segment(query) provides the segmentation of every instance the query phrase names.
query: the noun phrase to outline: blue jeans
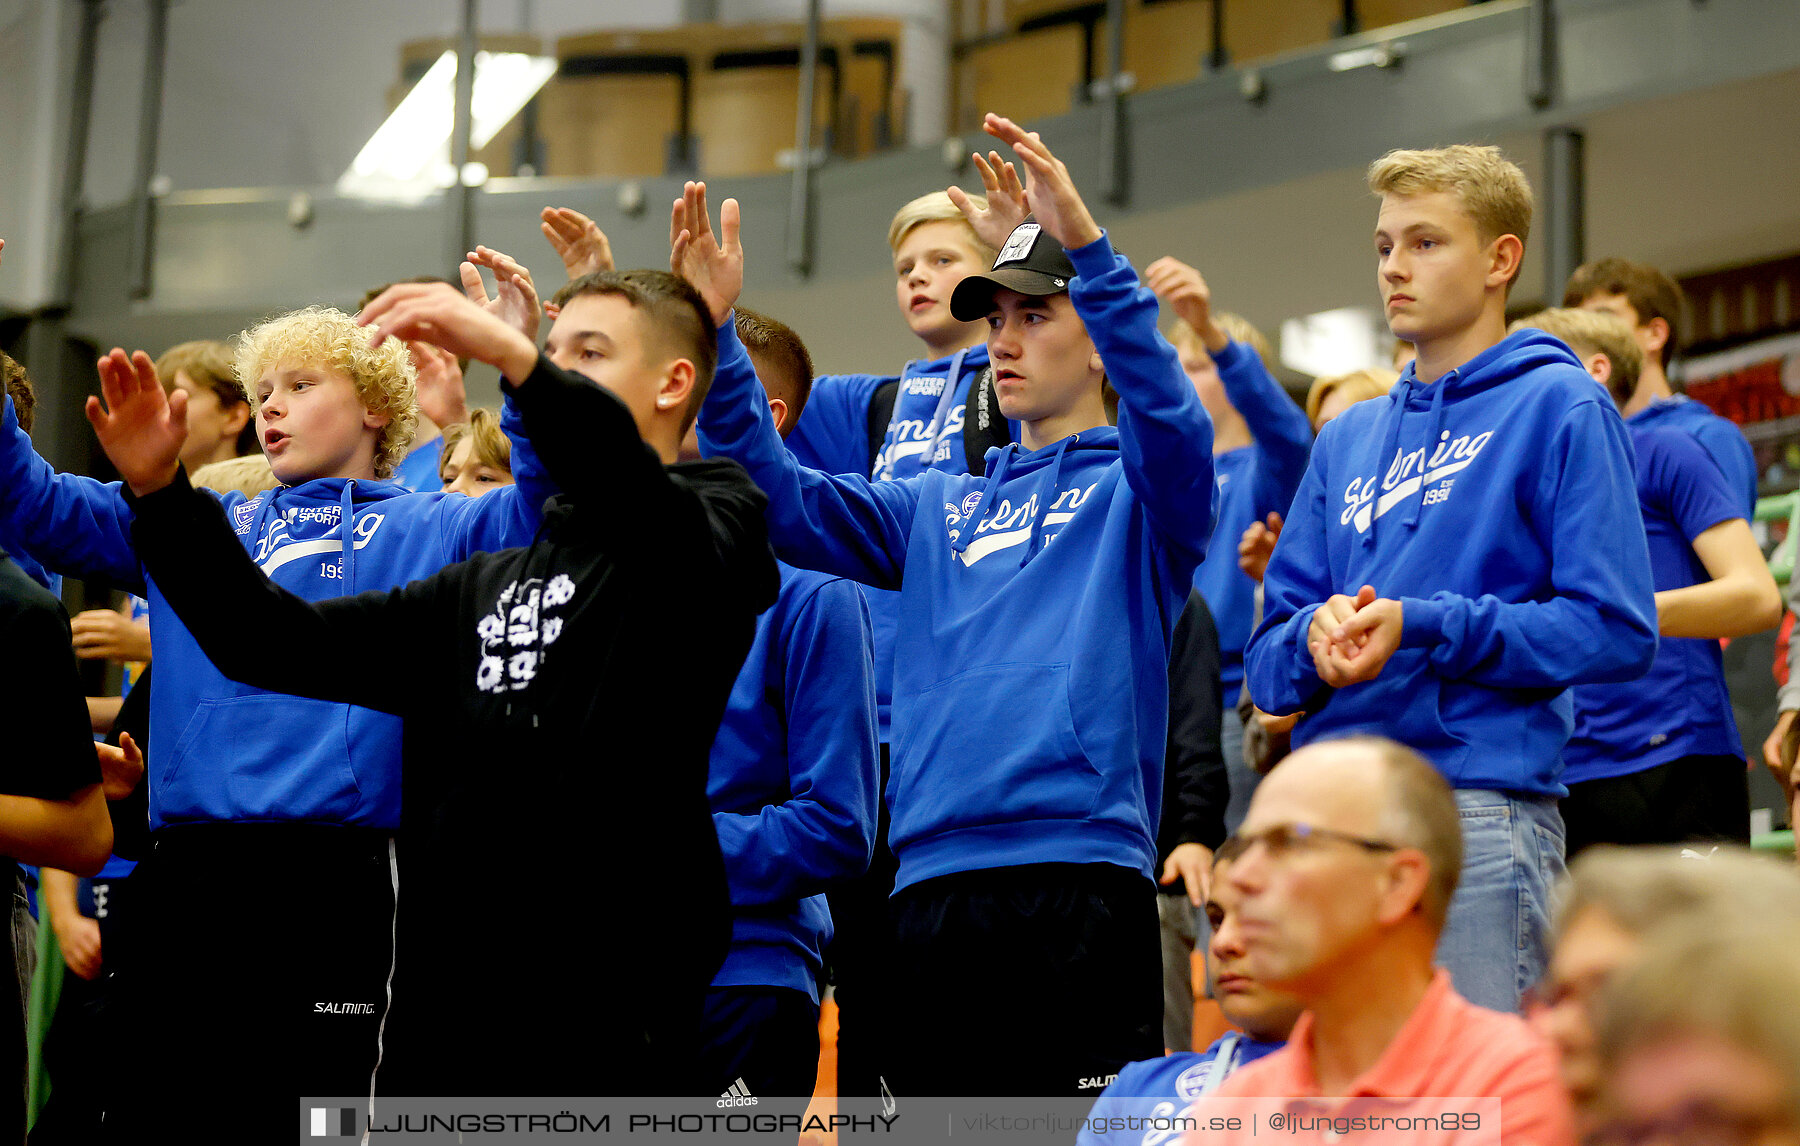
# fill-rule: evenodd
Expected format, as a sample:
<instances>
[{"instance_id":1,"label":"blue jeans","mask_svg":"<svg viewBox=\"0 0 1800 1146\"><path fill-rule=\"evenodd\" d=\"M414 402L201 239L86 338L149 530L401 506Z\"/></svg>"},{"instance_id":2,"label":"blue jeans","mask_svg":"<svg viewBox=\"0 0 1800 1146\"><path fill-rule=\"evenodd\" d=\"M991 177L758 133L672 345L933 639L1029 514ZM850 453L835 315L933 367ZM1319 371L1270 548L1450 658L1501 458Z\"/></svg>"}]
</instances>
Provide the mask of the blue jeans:
<instances>
[{"instance_id":1,"label":"blue jeans","mask_svg":"<svg viewBox=\"0 0 1800 1146\"><path fill-rule=\"evenodd\" d=\"M1437 950L1437 962L1451 972L1455 989L1473 1003L1500 1011L1518 1011L1523 992L1539 980L1547 967L1551 897L1564 873L1564 829L1556 799L1486 790L1457 790L1455 794L1460 813L1464 850L1462 873Z\"/></svg>"}]
</instances>

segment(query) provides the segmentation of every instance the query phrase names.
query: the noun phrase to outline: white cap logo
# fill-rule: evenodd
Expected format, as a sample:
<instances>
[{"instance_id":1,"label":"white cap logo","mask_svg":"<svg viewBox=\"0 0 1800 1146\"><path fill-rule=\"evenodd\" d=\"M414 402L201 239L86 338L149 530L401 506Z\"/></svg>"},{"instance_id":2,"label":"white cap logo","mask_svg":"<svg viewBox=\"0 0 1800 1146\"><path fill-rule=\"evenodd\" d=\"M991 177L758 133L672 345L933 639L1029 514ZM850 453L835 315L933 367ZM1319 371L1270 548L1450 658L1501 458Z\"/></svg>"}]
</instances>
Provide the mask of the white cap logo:
<instances>
[{"instance_id":1,"label":"white cap logo","mask_svg":"<svg viewBox=\"0 0 1800 1146\"><path fill-rule=\"evenodd\" d=\"M1012 233L990 269L996 269L1009 262L1021 261L1029 257L1041 231L1040 224L1033 222L1026 222L1018 226Z\"/></svg>"}]
</instances>

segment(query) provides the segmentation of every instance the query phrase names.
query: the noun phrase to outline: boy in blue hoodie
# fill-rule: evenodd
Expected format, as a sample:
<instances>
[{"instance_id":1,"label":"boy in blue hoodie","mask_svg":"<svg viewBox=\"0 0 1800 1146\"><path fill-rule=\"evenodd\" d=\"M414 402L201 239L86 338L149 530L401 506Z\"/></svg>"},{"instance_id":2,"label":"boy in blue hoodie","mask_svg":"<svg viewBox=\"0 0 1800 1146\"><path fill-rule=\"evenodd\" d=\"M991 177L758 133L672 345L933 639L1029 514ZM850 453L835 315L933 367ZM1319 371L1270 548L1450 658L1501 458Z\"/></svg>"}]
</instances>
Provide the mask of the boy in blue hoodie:
<instances>
[{"instance_id":1,"label":"boy in blue hoodie","mask_svg":"<svg viewBox=\"0 0 1800 1146\"><path fill-rule=\"evenodd\" d=\"M1779 623L1783 601L1730 482L1699 441L1685 430L1627 420L1635 452L1638 488L1655 582L1660 642L1654 664L1644 678L1630 683L1582 685L1573 690L1576 727L1565 753L1567 796L1561 804L1570 858L1590 844L1673 844L1692 841L1749 843L1749 799L1745 762L1723 669L1720 640L1758 633ZM1543 311L1514 323L1514 328L1539 328L1563 340L1623 409L1636 391L1644 355L1626 322L1603 310L1562 308Z\"/></svg>"},{"instance_id":2,"label":"boy in blue hoodie","mask_svg":"<svg viewBox=\"0 0 1800 1146\"><path fill-rule=\"evenodd\" d=\"M708 789L734 907L730 950L707 995L700 1059L706 1077L694 1089L719 1089L722 1098L811 1096L819 1066L819 978L833 923L824 892L866 872L873 851L878 788L873 661L867 609L854 582L782 564L777 602L758 618L755 639L733 686L711 753ZM810 387L810 357L796 334L783 324L740 308L735 322L785 436L805 408Z\"/></svg>"},{"instance_id":3,"label":"boy in blue hoodie","mask_svg":"<svg viewBox=\"0 0 1800 1146\"><path fill-rule=\"evenodd\" d=\"M1147 266L1144 281L1175 313L1177 320L1170 337L1214 425L1214 461L1219 500L1217 532L1225 538L1239 538L1252 525L1287 510L1306 466L1313 435L1305 415L1269 371L1266 340L1247 322L1235 315L1214 313L1210 289L1197 269L1168 256ZM1230 782L1230 802L1225 812L1225 831L1234 831L1242 821L1259 776L1243 760L1244 729L1236 708L1243 681L1243 651L1254 623L1254 581L1238 566L1234 545L1226 545L1200 566L1194 583L1212 612L1219 634L1221 693L1223 698L1222 751Z\"/></svg>"},{"instance_id":4,"label":"boy in blue hoodie","mask_svg":"<svg viewBox=\"0 0 1800 1146\"><path fill-rule=\"evenodd\" d=\"M1033 221L1016 228L987 275L966 278L952 298L955 316L986 319L1000 410L1021 423L1022 442L992 453L983 477L931 471L895 482L800 468L782 445L727 318L743 280L736 201L724 202L722 246L706 217L703 185L690 184L672 222L673 260L701 289L720 327L721 370L701 417L702 448L743 462L770 497L770 537L786 560L902 592L895 660L892 777L887 790L897 868L891 955L894 1023L888 1084L898 1093L1080 1094L1097 1090L1124 1064L1160 1050L1160 966L1153 873L1167 731L1169 638L1212 530L1211 424L1157 324L1157 302L1090 216L1061 161L1009 120L990 115L986 130L1013 147L1030 169ZM1101 387L1109 379L1120 396L1119 427L1108 426ZM968 983L1003 984L971 1009Z\"/></svg>"},{"instance_id":5,"label":"boy in blue hoodie","mask_svg":"<svg viewBox=\"0 0 1800 1146\"><path fill-rule=\"evenodd\" d=\"M1293 733L1295 745L1358 731L1397 738L1433 761L1457 791L1468 862L1437 952L1462 994L1481 1005L1509 1011L1543 971L1550 891L1563 870L1562 755L1571 727L1570 685L1636 679L1649 666L1657 644L1650 569L1628 438L1618 413L1564 344L1538 331L1505 335L1505 299L1522 260L1533 202L1524 175L1493 147L1458 146L1434 151L1396 151L1371 165L1368 185L1382 200L1375 236L1378 283L1393 334L1417 347L1417 356L1387 399L1355 404L1322 431L1265 576L1265 615L1247 653L1247 674L1257 707L1273 714L1308 713Z\"/></svg>"},{"instance_id":6,"label":"boy in blue hoodie","mask_svg":"<svg viewBox=\"0 0 1800 1146\"><path fill-rule=\"evenodd\" d=\"M898 375L868 374L828 375L817 380L805 414L786 441L800 464L827 472L867 476L876 481L898 480L933 469L957 475L980 471L986 449L1016 440L1019 427L996 409L983 323L956 318L949 304L959 282L990 265L997 246L1024 215L1023 190L1013 166L994 153L991 160L973 156L989 195L968 197L960 189L927 193L903 205L891 220L888 235L900 315L927 351L923 358L908 362ZM888 842L889 809L881 803L876 854L867 875L831 895L836 933L830 955L839 1011L839 1094L873 1095L878 1092L883 1035L887 898L893 889L894 861ZM865 585L873 632L883 783L888 773L894 653L899 615L899 594Z\"/></svg>"},{"instance_id":7,"label":"boy in blue hoodie","mask_svg":"<svg viewBox=\"0 0 1800 1146\"><path fill-rule=\"evenodd\" d=\"M400 720L385 713L245 687L220 674L146 574L130 532L134 514L120 486L56 472L33 451L8 402L0 419L0 539L66 575L99 580L147 597L158 667L151 684L152 739L147 774L152 850L135 874L143 926L123 937L118 988L135 1090L109 1118L109 1127L176 1103L196 1081L250 1117L288 1119L295 1095L364 1093L376 1064L393 954L395 865L390 840L400 820ZM515 443L518 486L479 500L444 494L411 494L387 480L408 446L416 418L413 368L399 342L371 349L367 332L337 310L310 308L264 322L241 336L237 364L265 452L282 487L249 499L235 492L218 498L244 548L276 582L312 600L415 581L476 552L530 541L554 488L525 441ZM116 350L102 362L102 373L153 367ZM185 410L184 392L169 399Z\"/></svg>"}]
</instances>

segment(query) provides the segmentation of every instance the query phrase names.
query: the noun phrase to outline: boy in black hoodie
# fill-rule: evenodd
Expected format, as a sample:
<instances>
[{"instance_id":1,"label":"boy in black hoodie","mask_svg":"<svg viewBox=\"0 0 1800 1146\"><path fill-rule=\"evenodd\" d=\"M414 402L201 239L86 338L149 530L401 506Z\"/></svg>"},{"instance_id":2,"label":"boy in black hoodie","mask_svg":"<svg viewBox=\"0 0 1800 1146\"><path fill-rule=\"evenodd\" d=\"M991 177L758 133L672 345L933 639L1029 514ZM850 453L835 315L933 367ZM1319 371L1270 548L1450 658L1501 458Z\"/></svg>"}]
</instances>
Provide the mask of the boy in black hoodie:
<instances>
[{"instance_id":1,"label":"boy in black hoodie","mask_svg":"<svg viewBox=\"0 0 1800 1146\"><path fill-rule=\"evenodd\" d=\"M532 547L479 555L405 587L310 605L273 585L249 562L215 504L190 489L175 460L183 429L146 359L110 359L102 377L107 410L90 398L88 417L133 494L139 551L210 658L229 676L288 692L355 703L407 716L401 847L406 883L379 1091L388 1094L644 1094L685 1090L702 994L723 957L731 925L724 873L706 797L707 752L760 611L776 597L777 573L764 535L763 497L734 462L670 463L711 379L715 346L705 306L685 281L661 271L593 274L565 286L545 352L446 285L397 285L362 313L376 336L423 340L498 367L561 488ZM478 919L497 908L546 922L542 996L495 1005L479 995L492 970ZM534 871L590 874L606 883L605 911L569 912L562 881L518 881L519 860ZM656 934L654 945L623 937Z\"/></svg>"}]
</instances>

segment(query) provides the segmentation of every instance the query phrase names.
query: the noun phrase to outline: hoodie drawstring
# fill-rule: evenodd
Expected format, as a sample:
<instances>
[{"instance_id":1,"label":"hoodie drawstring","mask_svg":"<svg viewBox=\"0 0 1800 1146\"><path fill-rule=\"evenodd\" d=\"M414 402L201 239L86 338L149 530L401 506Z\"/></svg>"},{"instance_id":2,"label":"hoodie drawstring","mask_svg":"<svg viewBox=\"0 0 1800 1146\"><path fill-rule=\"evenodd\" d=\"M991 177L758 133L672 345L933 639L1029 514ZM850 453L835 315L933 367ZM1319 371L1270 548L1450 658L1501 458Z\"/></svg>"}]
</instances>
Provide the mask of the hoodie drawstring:
<instances>
[{"instance_id":1,"label":"hoodie drawstring","mask_svg":"<svg viewBox=\"0 0 1800 1146\"><path fill-rule=\"evenodd\" d=\"M1439 445L1439 437L1443 432L1443 397L1448 384L1456 376L1454 372L1438 380L1432 389L1429 428L1419 467L1420 495L1412 504L1403 525L1410 529L1417 529L1424 502L1424 476L1429 460Z\"/></svg>"},{"instance_id":2,"label":"hoodie drawstring","mask_svg":"<svg viewBox=\"0 0 1800 1146\"><path fill-rule=\"evenodd\" d=\"M341 498L341 530L342 540L341 569L346 587L346 595L354 595L356 591L354 567L355 563L354 496L355 478L345 482Z\"/></svg>"},{"instance_id":3,"label":"hoodie drawstring","mask_svg":"<svg viewBox=\"0 0 1800 1146\"><path fill-rule=\"evenodd\" d=\"M951 546L951 553L959 554L966 550L975 537L979 523L983 520L991 502L993 492L1004 482L1016 450L1012 445L1000 451L991 473L981 492L974 511L964 524L962 533Z\"/></svg>"},{"instance_id":4,"label":"hoodie drawstring","mask_svg":"<svg viewBox=\"0 0 1800 1146\"><path fill-rule=\"evenodd\" d=\"M1410 364L1392 394L1391 420L1383 449L1377 456L1379 463L1391 468L1393 458L1398 454L1402 423L1414 385L1414 377ZM1379 507L1379 494L1386 471L1381 471L1372 481L1373 488L1364 491L1370 515L1369 527L1363 534L1361 542L1363 548L1372 547Z\"/></svg>"},{"instance_id":5,"label":"hoodie drawstring","mask_svg":"<svg viewBox=\"0 0 1800 1146\"><path fill-rule=\"evenodd\" d=\"M1061 493L1061 477L1065 459L1069 450L1080 438L1077 434L1063 439L1057 449L1049 480L1049 495L1041 502L1035 515L1031 537L1019 564L1020 569L1024 567L1041 546L1045 521Z\"/></svg>"},{"instance_id":6,"label":"hoodie drawstring","mask_svg":"<svg viewBox=\"0 0 1800 1146\"><path fill-rule=\"evenodd\" d=\"M945 378L945 384L925 433L928 453L923 459L926 468L930 468L935 458L941 436L954 402L958 382L965 357L970 352L968 347L954 354Z\"/></svg>"}]
</instances>

